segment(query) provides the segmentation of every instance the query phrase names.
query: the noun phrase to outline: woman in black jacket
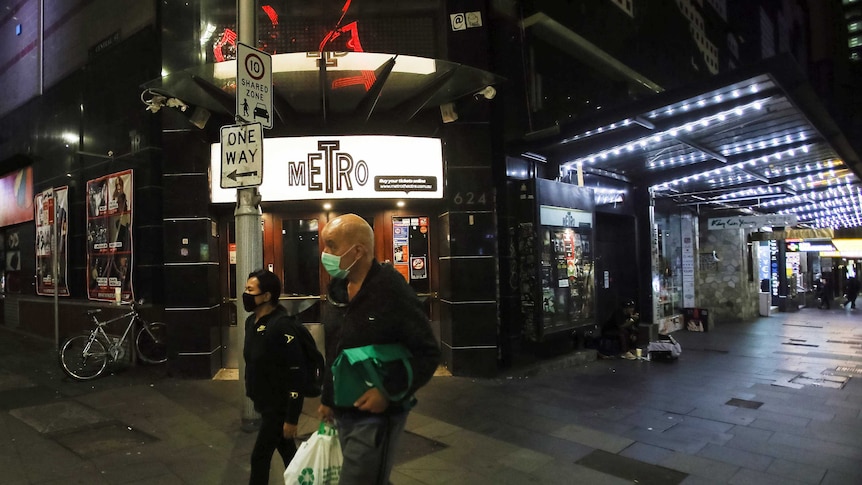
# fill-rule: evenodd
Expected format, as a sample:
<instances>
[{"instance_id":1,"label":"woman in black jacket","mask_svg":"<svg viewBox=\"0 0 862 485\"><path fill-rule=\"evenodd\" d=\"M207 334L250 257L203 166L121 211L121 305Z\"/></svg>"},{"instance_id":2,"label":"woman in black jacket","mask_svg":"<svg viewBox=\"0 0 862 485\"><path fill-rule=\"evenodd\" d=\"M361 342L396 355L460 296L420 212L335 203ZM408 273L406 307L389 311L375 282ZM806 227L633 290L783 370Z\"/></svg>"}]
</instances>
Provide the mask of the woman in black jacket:
<instances>
[{"instance_id":1,"label":"woman in black jacket","mask_svg":"<svg viewBox=\"0 0 862 485\"><path fill-rule=\"evenodd\" d=\"M245 322L245 338L243 354L246 363L245 374L246 395L253 401L255 410L261 414L261 424L251 457L251 471L249 484L268 484L271 458L274 450L278 450L286 468L297 450L293 439L296 435L298 419L302 409L303 397L299 391L303 382L303 368L305 360L301 343L298 338L299 322L293 317L288 316L286 310L277 302L281 291L281 283L275 274L266 270L259 270L250 274L242 297L244 310L252 313Z\"/></svg>"}]
</instances>

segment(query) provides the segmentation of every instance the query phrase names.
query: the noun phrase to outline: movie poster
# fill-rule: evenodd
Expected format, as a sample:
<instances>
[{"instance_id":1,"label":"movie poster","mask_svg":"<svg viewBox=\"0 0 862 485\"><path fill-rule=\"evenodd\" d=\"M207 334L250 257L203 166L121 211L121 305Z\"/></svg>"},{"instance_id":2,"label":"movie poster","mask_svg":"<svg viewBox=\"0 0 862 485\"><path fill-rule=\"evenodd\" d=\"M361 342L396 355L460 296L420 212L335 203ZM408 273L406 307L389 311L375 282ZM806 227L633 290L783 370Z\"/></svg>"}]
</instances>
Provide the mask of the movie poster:
<instances>
[{"instance_id":1,"label":"movie poster","mask_svg":"<svg viewBox=\"0 0 862 485\"><path fill-rule=\"evenodd\" d=\"M127 170L102 177L87 182L87 264L88 296L90 300L111 301L129 301L133 299L132 278L133 259L132 226L133 170Z\"/></svg>"},{"instance_id":2,"label":"movie poster","mask_svg":"<svg viewBox=\"0 0 862 485\"><path fill-rule=\"evenodd\" d=\"M53 296L55 291L53 264L53 247L57 248L58 267L56 292L60 296L69 296L67 280L68 256L68 186L57 188L51 188L35 196L36 255L36 291L38 295Z\"/></svg>"},{"instance_id":3,"label":"movie poster","mask_svg":"<svg viewBox=\"0 0 862 485\"><path fill-rule=\"evenodd\" d=\"M0 227L12 225L33 220L34 212L32 205L33 197L33 179L31 166L0 176Z\"/></svg>"}]
</instances>

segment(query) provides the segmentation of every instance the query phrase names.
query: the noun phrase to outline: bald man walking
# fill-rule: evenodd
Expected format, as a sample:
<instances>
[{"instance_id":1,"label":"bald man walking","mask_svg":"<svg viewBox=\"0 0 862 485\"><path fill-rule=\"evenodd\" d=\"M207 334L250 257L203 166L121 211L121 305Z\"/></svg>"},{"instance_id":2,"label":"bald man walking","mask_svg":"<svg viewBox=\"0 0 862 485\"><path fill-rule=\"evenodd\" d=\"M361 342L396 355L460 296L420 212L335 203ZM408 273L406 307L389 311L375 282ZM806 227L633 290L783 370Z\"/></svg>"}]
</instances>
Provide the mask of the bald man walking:
<instances>
[{"instance_id":1,"label":"bald man walking","mask_svg":"<svg viewBox=\"0 0 862 485\"><path fill-rule=\"evenodd\" d=\"M322 230L323 250L320 262L332 278L328 292L325 325L327 345L327 362L331 363L344 349L379 344L402 344L412 355L413 382L403 400L391 403L378 388L370 388L350 407L335 407L331 371L326 377L318 413L323 420L334 422L338 430L344 458L340 485L387 484L392 467L392 458L410 409L415 402L414 392L430 380L439 362L440 351L420 301L403 276L390 265L379 263L374 257L374 236L372 228L365 220L354 214L346 214L331 220ZM387 376L386 387L394 395L408 387L406 373L396 368Z\"/></svg>"}]
</instances>

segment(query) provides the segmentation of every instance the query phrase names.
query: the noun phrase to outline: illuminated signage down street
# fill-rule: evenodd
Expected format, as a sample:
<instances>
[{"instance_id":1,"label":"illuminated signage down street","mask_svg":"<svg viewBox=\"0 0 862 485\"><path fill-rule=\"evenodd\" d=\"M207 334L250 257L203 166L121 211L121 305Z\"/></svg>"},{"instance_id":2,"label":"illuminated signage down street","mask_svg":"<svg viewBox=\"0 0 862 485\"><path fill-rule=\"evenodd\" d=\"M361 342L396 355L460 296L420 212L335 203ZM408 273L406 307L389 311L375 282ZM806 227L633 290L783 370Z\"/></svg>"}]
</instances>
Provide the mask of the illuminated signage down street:
<instances>
[{"instance_id":1,"label":"illuminated signage down street","mask_svg":"<svg viewBox=\"0 0 862 485\"><path fill-rule=\"evenodd\" d=\"M789 252L830 252L835 251L835 248L830 241L812 241L786 240L786 250Z\"/></svg>"}]
</instances>

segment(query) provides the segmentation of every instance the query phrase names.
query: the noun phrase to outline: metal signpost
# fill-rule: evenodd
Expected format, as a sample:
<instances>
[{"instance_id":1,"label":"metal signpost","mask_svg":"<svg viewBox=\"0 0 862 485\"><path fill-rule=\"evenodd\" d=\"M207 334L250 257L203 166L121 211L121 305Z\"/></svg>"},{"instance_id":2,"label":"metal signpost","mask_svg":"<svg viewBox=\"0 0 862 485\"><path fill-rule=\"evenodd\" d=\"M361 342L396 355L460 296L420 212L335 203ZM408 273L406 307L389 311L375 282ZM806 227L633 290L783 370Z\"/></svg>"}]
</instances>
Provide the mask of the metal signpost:
<instances>
[{"instance_id":1,"label":"metal signpost","mask_svg":"<svg viewBox=\"0 0 862 485\"><path fill-rule=\"evenodd\" d=\"M222 184L235 182L237 189L237 203L235 211L236 241L236 292L238 297L244 290L247 274L263 267L263 246L259 203L261 198L256 187L262 180L263 135L259 124L257 129L249 128L244 131L235 127L227 127L228 143L222 142ZM237 0L238 46L237 57L237 119L244 121L261 120L264 127L272 128L272 94L271 57L267 54L249 47L257 38L255 27L255 0ZM245 388L241 386L243 404L241 418L241 429L252 432L257 426L258 416L250 399L245 396ZM249 315L240 304L237 309L237 345L243 345L245 338L245 320ZM245 361L240 355L238 362L240 383L245 379ZM233 162L229 171L224 170L228 155L226 150L232 150ZM255 163L260 163L257 175L253 175ZM261 150L252 153L257 142ZM251 144L252 135L257 141ZM245 133L244 139L240 137L240 133ZM231 133L236 137L230 140Z\"/></svg>"}]
</instances>

